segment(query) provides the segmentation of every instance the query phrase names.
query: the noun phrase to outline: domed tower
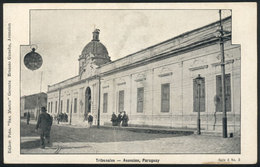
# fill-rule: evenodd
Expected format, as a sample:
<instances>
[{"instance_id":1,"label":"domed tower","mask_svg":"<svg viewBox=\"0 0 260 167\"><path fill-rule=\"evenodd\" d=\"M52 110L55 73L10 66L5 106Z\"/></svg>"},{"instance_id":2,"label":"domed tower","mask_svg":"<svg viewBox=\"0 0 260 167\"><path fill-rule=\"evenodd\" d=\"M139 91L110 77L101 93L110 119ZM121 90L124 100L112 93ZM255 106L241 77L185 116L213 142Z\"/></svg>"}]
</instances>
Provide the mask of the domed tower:
<instances>
[{"instance_id":1,"label":"domed tower","mask_svg":"<svg viewBox=\"0 0 260 167\"><path fill-rule=\"evenodd\" d=\"M96 66L99 66L111 61L107 50L105 46L100 42L99 37L100 30L99 29L95 29L93 33L93 37L92 41L87 44L83 49L81 54L79 57L79 74L80 74L86 70L85 67L89 64Z\"/></svg>"}]
</instances>

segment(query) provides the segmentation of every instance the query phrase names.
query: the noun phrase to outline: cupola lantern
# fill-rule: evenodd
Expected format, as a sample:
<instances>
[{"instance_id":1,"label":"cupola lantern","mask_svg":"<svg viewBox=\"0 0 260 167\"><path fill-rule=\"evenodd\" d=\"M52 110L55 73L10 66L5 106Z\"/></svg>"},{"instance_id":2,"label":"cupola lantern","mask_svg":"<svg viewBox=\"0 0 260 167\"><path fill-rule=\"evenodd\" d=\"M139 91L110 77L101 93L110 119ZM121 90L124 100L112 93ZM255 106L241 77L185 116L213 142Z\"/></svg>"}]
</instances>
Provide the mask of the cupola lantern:
<instances>
[{"instance_id":1,"label":"cupola lantern","mask_svg":"<svg viewBox=\"0 0 260 167\"><path fill-rule=\"evenodd\" d=\"M99 34L100 30L99 29L95 29L93 33L93 37L92 41L99 41Z\"/></svg>"}]
</instances>

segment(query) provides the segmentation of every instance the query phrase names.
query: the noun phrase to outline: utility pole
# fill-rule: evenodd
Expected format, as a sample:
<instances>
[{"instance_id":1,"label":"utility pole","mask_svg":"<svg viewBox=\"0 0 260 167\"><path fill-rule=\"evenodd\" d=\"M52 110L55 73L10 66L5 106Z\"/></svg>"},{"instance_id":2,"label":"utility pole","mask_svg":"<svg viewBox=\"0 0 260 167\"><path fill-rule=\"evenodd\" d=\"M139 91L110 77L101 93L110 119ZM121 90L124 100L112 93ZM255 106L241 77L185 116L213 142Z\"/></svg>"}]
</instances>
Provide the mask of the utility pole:
<instances>
[{"instance_id":1,"label":"utility pole","mask_svg":"<svg viewBox=\"0 0 260 167\"><path fill-rule=\"evenodd\" d=\"M224 50L223 29L221 15L221 10L219 10L220 22L220 43L221 59L221 78L222 84L221 82L222 86L222 110L223 118L222 116L223 132L223 138L227 138L227 121L226 106L225 85L225 61Z\"/></svg>"},{"instance_id":2,"label":"utility pole","mask_svg":"<svg viewBox=\"0 0 260 167\"><path fill-rule=\"evenodd\" d=\"M201 133L201 127L200 112L201 107L200 105L201 91L201 86L203 78L199 75L201 74L198 74L198 77L195 78L196 83L198 87L198 92L197 90L198 96L198 109L197 114L198 112L197 123L197 135L200 135Z\"/></svg>"},{"instance_id":3,"label":"utility pole","mask_svg":"<svg viewBox=\"0 0 260 167\"><path fill-rule=\"evenodd\" d=\"M39 104L38 99L39 101L38 96L39 95L36 95L37 97L36 101L37 99L37 106L35 119L37 122L38 118L38 114L39 116L38 112L39 108Z\"/></svg>"},{"instance_id":4,"label":"utility pole","mask_svg":"<svg viewBox=\"0 0 260 167\"><path fill-rule=\"evenodd\" d=\"M39 96L41 98L42 83L42 77L43 71L41 71L40 87L40 91L38 95L37 96L37 109L36 116L37 114L36 118L38 119L38 117L40 114L42 105L41 100L39 105Z\"/></svg>"},{"instance_id":5,"label":"utility pole","mask_svg":"<svg viewBox=\"0 0 260 167\"><path fill-rule=\"evenodd\" d=\"M101 93L101 80L100 76L98 76L99 82L99 95L98 99L99 97L98 104L98 117L97 126L99 129L100 125L100 101L101 97L100 99Z\"/></svg>"},{"instance_id":6,"label":"utility pole","mask_svg":"<svg viewBox=\"0 0 260 167\"><path fill-rule=\"evenodd\" d=\"M201 119L200 121L200 97L201 87L200 89L201 86L199 82L198 87L198 112L197 110L198 114L198 122L196 123L198 123L197 127L198 125L197 134L200 135L201 134L201 130L200 123Z\"/></svg>"},{"instance_id":7,"label":"utility pole","mask_svg":"<svg viewBox=\"0 0 260 167\"><path fill-rule=\"evenodd\" d=\"M43 71L41 71L41 75L40 86L40 92L41 94L42 86L42 77Z\"/></svg>"},{"instance_id":8,"label":"utility pole","mask_svg":"<svg viewBox=\"0 0 260 167\"><path fill-rule=\"evenodd\" d=\"M61 88L59 88L59 96L58 109L58 125L59 123L60 119L59 121L60 118L59 117L60 112L61 114L60 108L61 110L60 104L61 92Z\"/></svg>"},{"instance_id":9,"label":"utility pole","mask_svg":"<svg viewBox=\"0 0 260 167\"><path fill-rule=\"evenodd\" d=\"M73 99L72 97L71 104L70 117L69 125L71 125L72 121L72 109Z\"/></svg>"}]
</instances>

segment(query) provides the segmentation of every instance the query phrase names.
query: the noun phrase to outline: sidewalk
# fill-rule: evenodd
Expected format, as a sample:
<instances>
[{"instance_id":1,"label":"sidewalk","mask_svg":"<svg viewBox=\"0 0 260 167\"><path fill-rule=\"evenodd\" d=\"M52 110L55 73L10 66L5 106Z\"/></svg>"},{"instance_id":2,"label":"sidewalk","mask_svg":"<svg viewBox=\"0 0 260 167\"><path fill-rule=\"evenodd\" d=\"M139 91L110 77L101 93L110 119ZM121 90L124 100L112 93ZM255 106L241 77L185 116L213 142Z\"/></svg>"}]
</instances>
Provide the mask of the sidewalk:
<instances>
[{"instance_id":1,"label":"sidewalk","mask_svg":"<svg viewBox=\"0 0 260 167\"><path fill-rule=\"evenodd\" d=\"M23 121L23 135L21 138L21 154L52 154L91 153L116 153L120 154L129 153L203 153L240 153L240 137L228 138L223 138L218 136L206 135L201 135L191 134L193 131L177 129L166 129L134 127L122 127L102 126L99 128L95 127L91 128L87 128L83 126L70 125L66 124L55 124L52 128L51 134L52 147L47 147L44 149L39 148L40 144L40 138L38 134L34 132L36 121L31 121L29 126L27 126L25 121Z\"/></svg>"},{"instance_id":2,"label":"sidewalk","mask_svg":"<svg viewBox=\"0 0 260 167\"><path fill-rule=\"evenodd\" d=\"M164 138L160 138L156 140L134 141L112 142L101 143L87 142L65 142L67 143L57 142L53 143L53 147L44 149L37 148L35 149L23 149L21 153L40 154L70 154L85 153L85 154L92 153L90 154L103 153L132 154L148 153L147 154L153 153L178 154L188 153L192 154L203 153L218 153L216 154L225 153L240 153L240 138L231 138L225 139L216 137L208 136L204 136L190 135L188 136L176 137Z\"/></svg>"},{"instance_id":3,"label":"sidewalk","mask_svg":"<svg viewBox=\"0 0 260 167\"><path fill-rule=\"evenodd\" d=\"M178 134L180 133L185 135L196 134L197 132L197 130L196 129L188 128L172 128L164 127L166 128L160 127L151 127L147 126L143 127L139 126L129 126L127 127L107 125L103 125L99 127L102 128L109 129L122 130L126 130L135 132L146 133L161 133L174 134ZM53 125L66 127L75 128L89 128L87 123L85 124L76 124L78 125L73 124L71 125L67 122L60 122L58 125L57 121L53 121ZM201 130L201 135L212 136L222 136L222 132L218 131L208 130ZM30 124L36 124L36 122L37 121L34 120L30 121ZM96 124L91 127L96 128L97 128ZM26 122L26 120L21 120L24 122ZM237 136L241 136L239 135L234 135Z\"/></svg>"}]
</instances>

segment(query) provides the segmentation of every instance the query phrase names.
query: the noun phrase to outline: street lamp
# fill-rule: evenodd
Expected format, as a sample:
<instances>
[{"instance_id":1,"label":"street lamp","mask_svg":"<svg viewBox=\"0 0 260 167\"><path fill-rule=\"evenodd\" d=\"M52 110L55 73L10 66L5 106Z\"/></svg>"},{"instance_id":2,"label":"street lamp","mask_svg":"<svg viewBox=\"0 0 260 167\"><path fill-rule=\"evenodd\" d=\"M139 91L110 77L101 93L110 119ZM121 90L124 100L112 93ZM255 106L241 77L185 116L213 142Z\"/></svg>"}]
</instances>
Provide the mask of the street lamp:
<instances>
[{"instance_id":1,"label":"street lamp","mask_svg":"<svg viewBox=\"0 0 260 167\"><path fill-rule=\"evenodd\" d=\"M198 86L198 109L197 114L198 112L197 123L197 134L200 135L201 134L200 119L200 98L201 94L200 96L201 88L201 86L203 78L200 76L200 74L198 74L198 75L195 79L196 83Z\"/></svg>"}]
</instances>

